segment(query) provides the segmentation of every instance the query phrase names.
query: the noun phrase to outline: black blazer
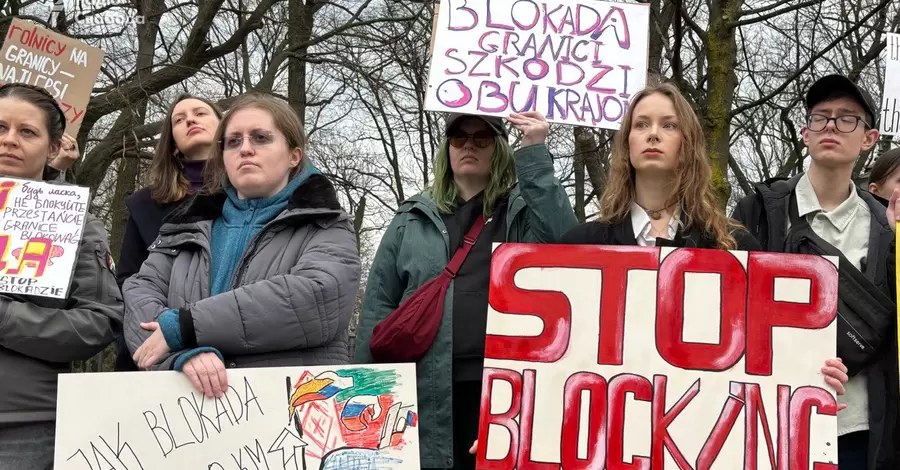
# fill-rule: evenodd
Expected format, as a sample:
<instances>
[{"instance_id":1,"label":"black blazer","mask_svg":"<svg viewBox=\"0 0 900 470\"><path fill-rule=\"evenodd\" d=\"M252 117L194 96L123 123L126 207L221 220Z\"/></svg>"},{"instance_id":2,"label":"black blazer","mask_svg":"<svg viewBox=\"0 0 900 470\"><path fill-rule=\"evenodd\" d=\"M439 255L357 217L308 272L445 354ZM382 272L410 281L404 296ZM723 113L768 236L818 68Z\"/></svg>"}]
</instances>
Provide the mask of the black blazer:
<instances>
[{"instance_id":1,"label":"black blazer","mask_svg":"<svg viewBox=\"0 0 900 470\"><path fill-rule=\"evenodd\" d=\"M152 199L149 188L145 188L128 197L125 202L130 214L127 224L119 257L116 277L120 289L127 279L138 272L149 255L148 248L156 239L165 218L185 200L167 204L159 204ZM115 371L134 371L138 370L124 341L124 336L120 335L116 338L115 345L117 352Z\"/></svg>"},{"instance_id":2,"label":"black blazer","mask_svg":"<svg viewBox=\"0 0 900 470\"><path fill-rule=\"evenodd\" d=\"M117 280L120 288L128 278L137 273L149 255L148 248L156 240L164 220L182 201L166 204L160 204L152 199L149 188L144 188L128 197L125 202L130 214L128 220L118 261Z\"/></svg>"},{"instance_id":3,"label":"black blazer","mask_svg":"<svg viewBox=\"0 0 900 470\"><path fill-rule=\"evenodd\" d=\"M578 225L565 234L557 243L561 244L591 244L629 246L638 246L630 217L626 216L621 222L614 224L596 221ZM657 238L657 246L665 246L703 248L717 248L713 240L699 229L694 228L685 233L679 228L673 240L662 238ZM738 228L731 231L737 242L736 250L747 251L762 251L761 245L748 231L742 228Z\"/></svg>"}]
</instances>

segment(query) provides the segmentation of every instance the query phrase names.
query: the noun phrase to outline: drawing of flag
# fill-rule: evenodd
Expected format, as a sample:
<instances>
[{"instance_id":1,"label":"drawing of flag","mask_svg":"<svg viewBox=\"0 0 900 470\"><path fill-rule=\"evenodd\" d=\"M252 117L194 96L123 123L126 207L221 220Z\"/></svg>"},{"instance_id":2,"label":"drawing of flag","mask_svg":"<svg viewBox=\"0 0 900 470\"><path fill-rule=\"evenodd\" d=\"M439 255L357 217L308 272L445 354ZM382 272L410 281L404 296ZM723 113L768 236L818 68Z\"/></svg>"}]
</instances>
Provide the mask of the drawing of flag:
<instances>
[{"instance_id":1,"label":"drawing of flag","mask_svg":"<svg viewBox=\"0 0 900 470\"><path fill-rule=\"evenodd\" d=\"M316 376L314 379L297 386L291 398L291 406L295 408L312 401L327 400L342 391L353 387L353 378L339 376L334 372L328 371Z\"/></svg>"},{"instance_id":2,"label":"drawing of flag","mask_svg":"<svg viewBox=\"0 0 900 470\"><path fill-rule=\"evenodd\" d=\"M406 425L410 427L416 427L418 422L418 418L417 413L412 411L408 411L407 416Z\"/></svg>"},{"instance_id":3,"label":"drawing of flag","mask_svg":"<svg viewBox=\"0 0 900 470\"><path fill-rule=\"evenodd\" d=\"M348 431L359 432L367 429L369 425L380 417L382 409L377 396L358 396L351 399L345 404L341 414L341 422Z\"/></svg>"}]
</instances>

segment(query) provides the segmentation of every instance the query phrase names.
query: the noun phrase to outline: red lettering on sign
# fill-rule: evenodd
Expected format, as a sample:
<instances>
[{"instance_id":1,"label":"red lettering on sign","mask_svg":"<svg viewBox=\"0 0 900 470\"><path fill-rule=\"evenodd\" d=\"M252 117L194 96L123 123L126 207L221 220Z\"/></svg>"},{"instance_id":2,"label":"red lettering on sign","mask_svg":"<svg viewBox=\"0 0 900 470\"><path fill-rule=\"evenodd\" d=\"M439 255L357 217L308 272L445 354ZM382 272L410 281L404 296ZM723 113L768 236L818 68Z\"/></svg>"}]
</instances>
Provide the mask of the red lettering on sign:
<instances>
[{"instance_id":1,"label":"red lettering on sign","mask_svg":"<svg viewBox=\"0 0 900 470\"><path fill-rule=\"evenodd\" d=\"M675 249L660 261L660 248L503 244L494 251L490 290L492 308L505 314L537 316L544 324L541 333L534 336L487 335L486 358L531 362L555 362L566 356L573 327L571 306L565 292L521 289L515 285L515 275L523 269L568 268L601 270L598 365L622 365L624 352L625 304L628 271L659 269L654 337L661 358L681 369L719 371L732 368L745 356L747 374L772 375L772 335L775 328L823 329L830 325L836 317L837 270L829 260L814 256L748 253L746 272L736 256L726 251ZM703 384L699 378L680 391L681 397L670 405L667 375L654 375L652 379L629 373L607 376L576 369L562 385L563 408L559 440L559 463L535 461L531 450L538 434L546 437L546 430L535 431L535 407L546 400L559 398L558 389L537 397L537 371L527 368L522 372L486 367L484 376L479 441L487 444L490 431L509 439L509 451L500 459L487 460L487 445L479 446L478 468L495 469L605 468L611 470L646 470L662 466L667 453L679 469L711 469L729 439L743 439L743 470L757 469L761 444L773 470L795 469L836 470L835 464L814 461L810 448L810 419L813 413L835 417L837 407L834 395L820 387L778 385L775 406L764 406L762 387L756 383L731 382L715 424L690 437L707 436L695 460L680 449L686 438L669 432L670 427L683 426L691 409L712 403L693 403ZM718 341L712 344L684 342L684 291L690 273L718 275L721 323ZM651 434L643 455L625 455L626 402L650 408ZM776 299L775 285L785 278L809 282L808 299ZM500 411L491 410L491 393L497 381L510 383L512 401ZM588 441L587 452L580 452L578 442Z\"/></svg>"},{"instance_id":2,"label":"red lettering on sign","mask_svg":"<svg viewBox=\"0 0 900 470\"><path fill-rule=\"evenodd\" d=\"M481 445L478 449L479 468L486 470L498 470L515 468L517 460L517 444L519 440L518 425L514 419L520 413L520 400L522 389L522 376L516 371L485 367L483 373L483 385L480 409L479 442L487 443L487 436L489 425L493 424L503 427L509 432L511 445L506 455L498 460L486 460L487 445ZM508 383L512 389L512 400L508 410L498 414L491 414L491 391L495 381L502 381Z\"/></svg>"},{"instance_id":3,"label":"red lettering on sign","mask_svg":"<svg viewBox=\"0 0 900 470\"><path fill-rule=\"evenodd\" d=\"M564 389L564 413L562 429L561 450L561 464L563 468L575 470L587 470L603 468L606 458L606 449L607 383L604 377L594 373L586 372L580 372L571 376L566 382ZM590 397L586 405L589 410L587 427L588 431L587 442L588 442L587 457L581 460L578 456L579 429L581 425L582 391L588 391Z\"/></svg>"},{"instance_id":4,"label":"red lettering on sign","mask_svg":"<svg viewBox=\"0 0 900 470\"><path fill-rule=\"evenodd\" d=\"M653 396L652 386L649 380L638 375L630 374L621 374L611 379L609 383L609 405L608 432L609 440L607 446L608 459L607 466L608 470L649 470L651 466L651 459L647 456L631 456L632 463L625 463L624 452L624 430L626 394L632 394L634 400L652 402Z\"/></svg>"},{"instance_id":5,"label":"red lettering on sign","mask_svg":"<svg viewBox=\"0 0 900 470\"><path fill-rule=\"evenodd\" d=\"M776 327L787 327L807 329L822 329L835 320L837 308L837 268L825 258L811 256L755 252L750 254L748 264L749 280L746 370L748 374L769 376L772 372L772 330ZM774 288L776 278L789 278L808 279L810 283L809 303L800 303L775 300Z\"/></svg>"},{"instance_id":6,"label":"red lettering on sign","mask_svg":"<svg viewBox=\"0 0 900 470\"><path fill-rule=\"evenodd\" d=\"M739 361L744 351L746 278L741 264L730 252L722 250L679 249L668 255L660 265L658 279L656 338L659 354L667 362L679 368L697 370L722 371L730 368ZM685 278L688 273L714 273L719 275L721 306L720 339L717 344L692 343L683 341L683 335L685 314L684 296Z\"/></svg>"},{"instance_id":7,"label":"red lettering on sign","mask_svg":"<svg viewBox=\"0 0 900 470\"><path fill-rule=\"evenodd\" d=\"M516 286L514 279L517 272L526 267L548 268L565 267L602 270L600 321L598 360L600 364L621 364L624 329L625 290L628 270L654 270L658 265L658 248L626 247L556 246L551 251L538 245L505 244L498 247L493 253L490 288L491 307L500 312L517 315L533 315L542 319L545 327L540 335L532 337L486 335L486 358L539 362L555 362L561 358L568 348L571 308L567 297L562 292L525 290Z\"/></svg>"}]
</instances>

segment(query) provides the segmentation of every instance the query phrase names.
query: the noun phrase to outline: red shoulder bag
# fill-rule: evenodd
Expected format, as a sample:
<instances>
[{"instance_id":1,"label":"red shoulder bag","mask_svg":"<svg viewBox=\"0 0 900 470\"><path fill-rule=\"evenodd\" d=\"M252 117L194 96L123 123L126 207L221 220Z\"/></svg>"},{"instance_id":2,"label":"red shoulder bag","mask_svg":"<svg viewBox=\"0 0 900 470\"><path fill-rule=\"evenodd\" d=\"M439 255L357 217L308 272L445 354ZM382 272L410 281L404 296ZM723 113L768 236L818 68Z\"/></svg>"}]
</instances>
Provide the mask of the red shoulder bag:
<instances>
[{"instance_id":1,"label":"red shoulder bag","mask_svg":"<svg viewBox=\"0 0 900 470\"><path fill-rule=\"evenodd\" d=\"M485 224L485 218L481 214L465 236L463 245L456 251L448 264L438 276L419 287L413 294L402 302L398 308L375 326L369 346L373 358L379 362L416 362L422 358L430 348L438 331L442 319L444 301L450 282L456 275L479 235Z\"/></svg>"}]
</instances>

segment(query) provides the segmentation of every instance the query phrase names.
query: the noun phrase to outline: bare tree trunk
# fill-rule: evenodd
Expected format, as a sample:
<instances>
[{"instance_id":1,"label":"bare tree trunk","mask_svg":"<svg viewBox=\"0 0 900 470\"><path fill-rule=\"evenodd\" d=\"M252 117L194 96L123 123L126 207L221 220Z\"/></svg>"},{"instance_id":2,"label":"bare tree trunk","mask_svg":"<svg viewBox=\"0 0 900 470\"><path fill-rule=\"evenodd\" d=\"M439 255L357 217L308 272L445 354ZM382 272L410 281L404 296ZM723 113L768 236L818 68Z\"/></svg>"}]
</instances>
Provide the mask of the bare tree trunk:
<instances>
[{"instance_id":1,"label":"bare tree trunk","mask_svg":"<svg viewBox=\"0 0 900 470\"><path fill-rule=\"evenodd\" d=\"M299 117L302 123L306 124L305 117L307 102L307 74L305 58L308 50L308 46L302 46L310 43L316 6L316 0L308 0L304 2L294 1L289 2L289 14L288 31L291 45L300 46L296 53L291 55L288 59L288 101Z\"/></svg>"},{"instance_id":2,"label":"bare tree trunk","mask_svg":"<svg viewBox=\"0 0 900 470\"><path fill-rule=\"evenodd\" d=\"M731 125L730 110L731 112L737 80L735 72L738 53L733 22L739 17L742 0L712 0L711 5L706 54L709 66L708 75L705 129L708 153L713 172L712 183L719 198L720 205L724 208L731 193L731 188L727 178L728 164L730 155Z\"/></svg>"},{"instance_id":3,"label":"bare tree trunk","mask_svg":"<svg viewBox=\"0 0 900 470\"><path fill-rule=\"evenodd\" d=\"M585 127L575 127L573 131L575 140L575 167L577 173L579 162L586 171L587 181L591 183L592 190L589 194L584 190L580 198L583 213L579 216L579 220L585 221L587 213L586 208L593 195L601 195L604 189L607 175L599 145L592 130ZM577 194L577 182L576 184L576 204L580 204ZM576 173L576 182L578 177Z\"/></svg>"},{"instance_id":4,"label":"bare tree trunk","mask_svg":"<svg viewBox=\"0 0 900 470\"><path fill-rule=\"evenodd\" d=\"M111 200L110 215L110 250L114 257L119 258L129 215L125 202L126 197L134 193L140 173L141 162L139 158L119 158L119 172L116 182L114 195ZM146 22L137 25L138 43L138 53L136 65L137 80L145 79L152 71L154 60L154 53L158 31L160 14L166 9L164 0L136 0L137 11L146 18ZM144 123L147 109L147 96L131 109L123 111L122 115L128 117L128 127L133 128ZM130 136L132 141L128 147L133 146L137 151L140 144L138 137L132 133L125 136L127 140Z\"/></svg>"}]
</instances>

